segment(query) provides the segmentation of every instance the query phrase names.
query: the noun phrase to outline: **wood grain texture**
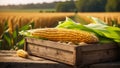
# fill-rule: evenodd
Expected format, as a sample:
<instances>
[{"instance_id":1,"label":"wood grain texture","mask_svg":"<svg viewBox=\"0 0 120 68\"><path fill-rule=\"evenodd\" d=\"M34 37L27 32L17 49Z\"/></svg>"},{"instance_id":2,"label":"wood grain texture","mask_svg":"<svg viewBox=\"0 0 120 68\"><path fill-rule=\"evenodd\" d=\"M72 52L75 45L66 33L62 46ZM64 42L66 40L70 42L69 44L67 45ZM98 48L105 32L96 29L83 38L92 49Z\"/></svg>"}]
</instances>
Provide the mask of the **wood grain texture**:
<instances>
[{"instance_id":1,"label":"wood grain texture","mask_svg":"<svg viewBox=\"0 0 120 68\"><path fill-rule=\"evenodd\" d=\"M48 59L55 61L61 62L67 64L75 66L82 65L86 65L95 63L104 62L113 61L117 60L119 56L118 51L118 46L115 44L110 44L112 43L108 44L86 44L81 46L77 45L72 45L74 44L70 45L64 44L52 41L46 40L37 39L33 38L26 38L26 43L25 47L27 48L25 48L28 53L32 55Z\"/></svg>"},{"instance_id":2,"label":"wood grain texture","mask_svg":"<svg viewBox=\"0 0 120 68\"><path fill-rule=\"evenodd\" d=\"M29 56L27 59L16 56L16 51L6 51L2 50L2 52L0 49L0 68L73 68L73 67L66 65L56 62L48 60L41 58L40 58L33 56Z\"/></svg>"},{"instance_id":3,"label":"wood grain texture","mask_svg":"<svg viewBox=\"0 0 120 68\"><path fill-rule=\"evenodd\" d=\"M90 65L80 66L75 67L77 66L69 66L61 63L55 62L41 58L40 58L33 56L29 56L29 58L27 59L23 59L25 58L18 57L15 55L16 51L7 51L3 50L1 51L0 49L0 68L120 68L120 61L113 62L101 63L94 64Z\"/></svg>"}]
</instances>

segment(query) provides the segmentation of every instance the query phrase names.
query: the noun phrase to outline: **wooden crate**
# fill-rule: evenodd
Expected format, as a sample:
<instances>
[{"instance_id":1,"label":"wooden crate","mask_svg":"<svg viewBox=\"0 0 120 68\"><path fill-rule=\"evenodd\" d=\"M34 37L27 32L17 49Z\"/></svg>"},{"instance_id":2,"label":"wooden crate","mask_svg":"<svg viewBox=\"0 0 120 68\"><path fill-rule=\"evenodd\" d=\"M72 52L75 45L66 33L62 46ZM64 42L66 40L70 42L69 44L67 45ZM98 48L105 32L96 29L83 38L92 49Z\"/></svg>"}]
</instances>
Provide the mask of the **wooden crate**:
<instances>
[{"instance_id":1,"label":"wooden crate","mask_svg":"<svg viewBox=\"0 0 120 68\"><path fill-rule=\"evenodd\" d=\"M118 56L118 49L117 45L113 44L94 44L78 45L80 46L72 44L71 45L63 43L55 42L47 40L44 40L32 38L25 38L25 50L30 54L36 56L41 57L52 60L64 63L71 65L75 65L75 66L79 65L83 65L97 63L101 62L112 61L117 60Z\"/></svg>"}]
</instances>

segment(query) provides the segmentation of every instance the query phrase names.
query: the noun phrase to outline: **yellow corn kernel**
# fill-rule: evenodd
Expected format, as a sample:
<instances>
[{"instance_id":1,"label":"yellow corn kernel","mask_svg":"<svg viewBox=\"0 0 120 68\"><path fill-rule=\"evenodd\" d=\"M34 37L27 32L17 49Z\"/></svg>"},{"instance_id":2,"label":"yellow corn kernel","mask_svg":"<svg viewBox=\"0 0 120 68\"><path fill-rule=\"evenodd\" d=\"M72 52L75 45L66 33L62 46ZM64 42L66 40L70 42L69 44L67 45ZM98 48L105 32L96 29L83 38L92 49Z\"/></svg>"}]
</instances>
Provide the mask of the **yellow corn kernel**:
<instances>
[{"instance_id":1,"label":"yellow corn kernel","mask_svg":"<svg viewBox=\"0 0 120 68\"><path fill-rule=\"evenodd\" d=\"M28 31L31 32L33 36L44 38L48 39L49 40L56 41L69 42L78 43L82 42L89 43L95 43L99 41L98 39L94 34L84 31L80 30L82 31L78 30L67 29L59 28L45 28L41 29L36 29Z\"/></svg>"},{"instance_id":2,"label":"yellow corn kernel","mask_svg":"<svg viewBox=\"0 0 120 68\"><path fill-rule=\"evenodd\" d=\"M16 54L17 52L17 56L24 58L27 58L28 57L28 53L25 51L21 49L19 50L17 50Z\"/></svg>"}]
</instances>

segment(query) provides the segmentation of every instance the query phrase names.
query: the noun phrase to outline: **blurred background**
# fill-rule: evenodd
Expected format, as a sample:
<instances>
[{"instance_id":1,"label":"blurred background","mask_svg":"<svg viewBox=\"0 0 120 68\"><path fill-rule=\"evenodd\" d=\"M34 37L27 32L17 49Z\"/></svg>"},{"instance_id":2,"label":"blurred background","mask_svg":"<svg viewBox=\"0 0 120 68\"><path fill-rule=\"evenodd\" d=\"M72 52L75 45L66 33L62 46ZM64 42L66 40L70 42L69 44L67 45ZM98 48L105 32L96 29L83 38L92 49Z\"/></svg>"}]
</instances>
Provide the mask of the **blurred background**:
<instances>
[{"instance_id":1,"label":"blurred background","mask_svg":"<svg viewBox=\"0 0 120 68\"><path fill-rule=\"evenodd\" d=\"M32 12L119 12L120 10L120 6L119 8L120 2L120 0L0 0L0 11L18 11L18 12L22 11L25 12L23 11Z\"/></svg>"}]
</instances>

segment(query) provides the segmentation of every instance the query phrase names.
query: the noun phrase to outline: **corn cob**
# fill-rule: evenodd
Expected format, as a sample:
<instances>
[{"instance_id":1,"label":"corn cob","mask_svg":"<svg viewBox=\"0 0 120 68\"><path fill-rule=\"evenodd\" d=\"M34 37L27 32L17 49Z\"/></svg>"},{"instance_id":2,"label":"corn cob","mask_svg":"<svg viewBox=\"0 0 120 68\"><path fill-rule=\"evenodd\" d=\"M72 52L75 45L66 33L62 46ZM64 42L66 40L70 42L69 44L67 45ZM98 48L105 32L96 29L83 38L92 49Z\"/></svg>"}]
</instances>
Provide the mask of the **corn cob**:
<instances>
[{"instance_id":1,"label":"corn cob","mask_svg":"<svg viewBox=\"0 0 120 68\"><path fill-rule=\"evenodd\" d=\"M33 36L44 38L48 39L49 40L56 41L69 42L78 43L82 42L89 43L95 43L99 41L97 37L93 34L85 31L75 30L69 29L55 28L45 28L41 29L35 29L28 32L31 32Z\"/></svg>"},{"instance_id":2,"label":"corn cob","mask_svg":"<svg viewBox=\"0 0 120 68\"><path fill-rule=\"evenodd\" d=\"M24 58L27 58L28 54L27 52L21 49L19 50L17 50L17 56Z\"/></svg>"}]
</instances>

